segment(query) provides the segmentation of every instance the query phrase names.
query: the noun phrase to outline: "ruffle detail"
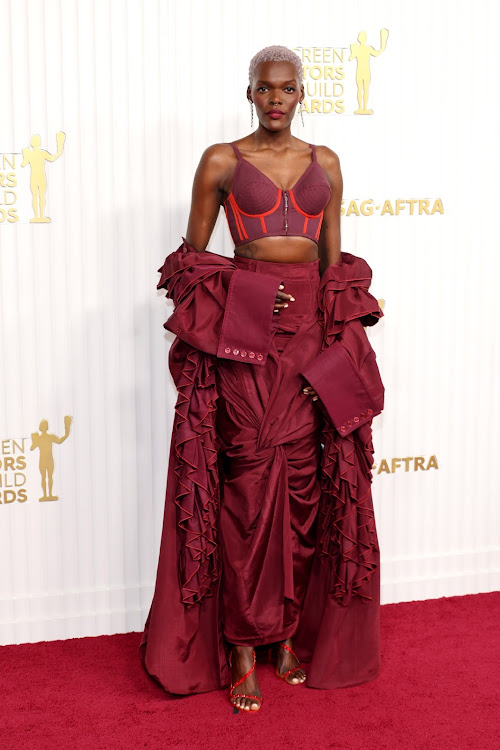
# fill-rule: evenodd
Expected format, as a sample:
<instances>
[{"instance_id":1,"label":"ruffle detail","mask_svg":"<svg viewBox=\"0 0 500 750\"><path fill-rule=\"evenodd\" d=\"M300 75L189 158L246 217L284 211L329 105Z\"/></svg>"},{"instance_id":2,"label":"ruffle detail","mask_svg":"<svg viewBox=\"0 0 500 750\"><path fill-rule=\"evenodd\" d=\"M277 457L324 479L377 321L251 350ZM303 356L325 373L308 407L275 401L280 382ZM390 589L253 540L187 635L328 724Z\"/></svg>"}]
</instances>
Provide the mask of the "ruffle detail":
<instances>
[{"instance_id":1,"label":"ruffle detail","mask_svg":"<svg viewBox=\"0 0 500 750\"><path fill-rule=\"evenodd\" d=\"M379 550L371 491L373 455L371 423L367 423L343 438L326 421L323 433L324 450L322 454L320 480L322 492L318 521L318 551L329 572L328 592L339 604L347 606L353 597L357 596L366 601L372 600L370 579L377 565L376 561Z\"/></svg>"},{"instance_id":2,"label":"ruffle detail","mask_svg":"<svg viewBox=\"0 0 500 750\"><path fill-rule=\"evenodd\" d=\"M182 301L193 289L196 284L202 283L209 277L222 270L233 270L237 267L229 258L207 251L200 252L193 248L183 237L183 242L177 250L167 255L163 264L157 271L161 274L157 289L165 289L167 298L173 299L175 305Z\"/></svg>"},{"instance_id":3,"label":"ruffle detail","mask_svg":"<svg viewBox=\"0 0 500 750\"><path fill-rule=\"evenodd\" d=\"M347 607L353 596L357 596L366 601L372 600L370 578L377 566L376 559L379 550L371 490L373 457L371 421L364 424L348 435L342 437L333 426L325 410L321 406L324 416L322 442L324 446L321 459L320 481L322 492L318 521L318 551L329 572L329 594L339 603ZM318 302L321 313L320 320L323 327L323 349L340 339L349 321L360 318L363 326L374 325L383 315L377 300L368 292L373 274L366 260L343 251L340 264L329 266L322 275Z\"/></svg>"},{"instance_id":4,"label":"ruffle detail","mask_svg":"<svg viewBox=\"0 0 500 750\"><path fill-rule=\"evenodd\" d=\"M220 443L216 431L216 357L177 338L170 351L171 370L179 392L172 435L177 531L178 577L182 601L188 607L211 595L220 576L220 555L217 537L219 506L218 454ZM378 545L371 491L373 452L370 421L346 436L340 436L325 413L322 441L324 447L321 458L320 479L322 494L319 511L317 550L329 571L328 593L340 604L347 605L354 596L370 601L370 579L375 569ZM327 268L321 279L318 302L323 333L323 349L341 337L348 322L360 317L363 326L375 324L383 314L376 299L369 292L372 272L366 261L348 253L341 253L341 263ZM216 272L221 276L235 267L229 259L214 253L198 252L183 239L183 244L165 259L157 289L164 288L176 306L184 300L186 306L194 291ZM207 284L207 293L222 301L224 296L217 285Z\"/></svg>"},{"instance_id":5,"label":"ruffle detail","mask_svg":"<svg viewBox=\"0 0 500 750\"><path fill-rule=\"evenodd\" d=\"M213 593L213 586L219 577L219 552L217 540L217 521L219 509L219 481L217 464L219 444L215 428L216 399L217 399L214 358L187 345L177 339L172 346L170 354L172 359L184 361L182 372L176 383L179 392L175 410L175 416L172 437L174 444L176 487L175 501L176 505L178 565L179 585L183 604L190 605L200 602L204 597Z\"/></svg>"},{"instance_id":6,"label":"ruffle detail","mask_svg":"<svg viewBox=\"0 0 500 750\"><path fill-rule=\"evenodd\" d=\"M318 306L322 313L322 323L324 330L325 345L330 345L343 330L348 322L356 318L361 318L362 326L372 326L382 317L383 313L376 299L368 290L371 284L372 274L371 268L365 260L349 253L342 252L340 264L329 266L322 275L318 298Z\"/></svg>"},{"instance_id":7,"label":"ruffle detail","mask_svg":"<svg viewBox=\"0 0 500 750\"><path fill-rule=\"evenodd\" d=\"M186 607L198 603L213 593L215 584L220 575L219 547L217 537L217 522L219 511L218 451L220 444L215 428L216 400L215 356L177 337L170 349L169 364L178 392L172 435L177 534L178 576L181 598ZM183 238L183 242L176 250L168 255L159 270L161 276L156 289L166 289L166 296L174 301L175 313L163 326L170 330L169 322L175 318L188 330L195 329L198 318L196 300L198 294L205 295L215 303L213 316L206 318L205 323L215 338L223 311L224 288L230 277L225 275L237 266L229 259L209 251L199 252Z\"/></svg>"}]
</instances>

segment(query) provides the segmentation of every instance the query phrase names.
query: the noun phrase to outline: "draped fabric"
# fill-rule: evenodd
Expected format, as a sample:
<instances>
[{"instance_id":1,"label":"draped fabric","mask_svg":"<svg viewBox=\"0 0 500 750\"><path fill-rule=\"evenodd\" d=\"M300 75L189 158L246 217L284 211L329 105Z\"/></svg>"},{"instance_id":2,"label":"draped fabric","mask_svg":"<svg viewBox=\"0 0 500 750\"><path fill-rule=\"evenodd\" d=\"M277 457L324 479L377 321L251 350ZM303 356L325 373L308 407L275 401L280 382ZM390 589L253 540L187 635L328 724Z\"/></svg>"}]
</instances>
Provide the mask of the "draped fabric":
<instances>
[{"instance_id":1,"label":"draped fabric","mask_svg":"<svg viewBox=\"0 0 500 750\"><path fill-rule=\"evenodd\" d=\"M371 420L383 407L383 389L373 352L362 326L373 325L383 313L368 290L372 273L364 260L346 253L320 277L319 263L281 264L197 252L185 242L165 259L158 288L165 288L176 307L164 326L177 336L170 350L169 366L178 390L169 460L164 518L155 592L140 645L143 666L167 691L186 694L228 686L227 644L257 645L277 641L292 635L298 655L309 663L307 686L322 688L342 687L368 681L378 675L380 656L379 621L379 551L371 494ZM281 281L297 301L273 315L275 292ZM301 391L309 381L321 396L315 403Z\"/></svg>"},{"instance_id":2,"label":"draped fabric","mask_svg":"<svg viewBox=\"0 0 500 750\"><path fill-rule=\"evenodd\" d=\"M261 645L282 640L293 635L297 627L315 548L315 534L320 494L319 475L321 414L310 397L303 393L304 381L299 372L299 364L314 358L321 346L322 330L318 320L319 261L308 263L271 263L236 257L234 261L238 268L253 272L257 277L264 273L277 276L294 300L276 316L278 324L269 349L266 367L258 368L230 360L221 360L217 365L217 431L221 438L223 461L220 516L221 542L223 567L222 594L224 635L230 643L244 645Z\"/></svg>"}]
</instances>

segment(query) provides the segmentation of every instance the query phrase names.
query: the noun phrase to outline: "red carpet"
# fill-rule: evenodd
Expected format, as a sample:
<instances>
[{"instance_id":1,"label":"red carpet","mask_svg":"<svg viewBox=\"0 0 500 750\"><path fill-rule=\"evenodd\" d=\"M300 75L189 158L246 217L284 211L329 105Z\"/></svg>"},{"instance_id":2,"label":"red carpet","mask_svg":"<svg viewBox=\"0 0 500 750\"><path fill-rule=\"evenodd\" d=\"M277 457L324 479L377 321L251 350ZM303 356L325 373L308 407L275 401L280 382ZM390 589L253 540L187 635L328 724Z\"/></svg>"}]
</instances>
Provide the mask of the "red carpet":
<instances>
[{"instance_id":1,"label":"red carpet","mask_svg":"<svg viewBox=\"0 0 500 750\"><path fill-rule=\"evenodd\" d=\"M500 592L388 605L381 607L382 639L382 672L374 682L345 690L324 691L288 686L273 676L271 665L258 665L264 701L261 711L255 715L233 714L225 691L183 698L171 698L141 670L138 652L139 633L0 647L0 675L1 689L0 750L57 750L61 749L180 750L276 750L324 750L500 750L499 717L499 636Z\"/></svg>"}]
</instances>

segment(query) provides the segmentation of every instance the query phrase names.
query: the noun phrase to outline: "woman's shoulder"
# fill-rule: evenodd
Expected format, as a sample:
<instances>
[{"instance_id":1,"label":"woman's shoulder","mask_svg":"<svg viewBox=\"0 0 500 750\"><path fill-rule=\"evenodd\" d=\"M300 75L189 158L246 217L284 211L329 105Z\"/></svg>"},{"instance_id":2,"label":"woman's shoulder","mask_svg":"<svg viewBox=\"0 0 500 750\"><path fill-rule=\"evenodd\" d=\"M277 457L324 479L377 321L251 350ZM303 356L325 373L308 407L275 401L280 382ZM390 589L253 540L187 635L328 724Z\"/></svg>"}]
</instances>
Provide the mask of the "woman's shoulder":
<instances>
[{"instance_id":1,"label":"woman's shoulder","mask_svg":"<svg viewBox=\"0 0 500 750\"><path fill-rule=\"evenodd\" d=\"M235 156L234 152L229 143L215 143L207 146L203 152L201 159L205 162L214 165L226 163L230 158Z\"/></svg>"},{"instance_id":2,"label":"woman's shoulder","mask_svg":"<svg viewBox=\"0 0 500 750\"><path fill-rule=\"evenodd\" d=\"M322 167L326 169L331 169L335 170L338 166L340 162L337 153L330 148L324 145L315 144L295 137L295 143L298 150L308 150L309 146L313 146L316 151L316 156Z\"/></svg>"},{"instance_id":3,"label":"woman's shoulder","mask_svg":"<svg viewBox=\"0 0 500 750\"><path fill-rule=\"evenodd\" d=\"M225 179L227 174L234 168L235 154L229 143L215 143L206 147L202 154L197 170L198 176L206 176L212 180L218 180Z\"/></svg>"},{"instance_id":4,"label":"woman's shoulder","mask_svg":"<svg viewBox=\"0 0 500 750\"><path fill-rule=\"evenodd\" d=\"M322 166L328 167L329 166L333 168L339 165L340 161L338 154L330 148L324 145L315 145L317 157L322 164Z\"/></svg>"},{"instance_id":5,"label":"woman's shoulder","mask_svg":"<svg viewBox=\"0 0 500 750\"><path fill-rule=\"evenodd\" d=\"M316 145L316 157L319 164L334 184L339 183L339 178L341 175L340 160L337 153L325 145Z\"/></svg>"}]
</instances>

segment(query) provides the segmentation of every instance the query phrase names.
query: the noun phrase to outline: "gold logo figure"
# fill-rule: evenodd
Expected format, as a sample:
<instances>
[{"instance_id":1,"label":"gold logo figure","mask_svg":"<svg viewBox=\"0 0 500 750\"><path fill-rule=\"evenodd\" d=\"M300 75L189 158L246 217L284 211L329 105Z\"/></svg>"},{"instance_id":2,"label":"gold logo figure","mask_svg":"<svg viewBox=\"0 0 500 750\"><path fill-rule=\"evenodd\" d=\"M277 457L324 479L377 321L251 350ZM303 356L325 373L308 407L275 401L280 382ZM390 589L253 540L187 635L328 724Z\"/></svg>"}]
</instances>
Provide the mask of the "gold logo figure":
<instances>
[{"instance_id":1,"label":"gold logo figure","mask_svg":"<svg viewBox=\"0 0 500 750\"><path fill-rule=\"evenodd\" d=\"M373 114L373 110L367 108L369 89L371 79L370 66L370 56L377 57L385 50L387 40L389 33L388 29L384 28L380 32L380 49L376 50L372 47L366 44L367 35L365 31L360 32L357 39L360 44L352 43L350 46L351 52L349 60L357 59L356 76L358 108L353 114Z\"/></svg>"},{"instance_id":2,"label":"gold logo figure","mask_svg":"<svg viewBox=\"0 0 500 750\"><path fill-rule=\"evenodd\" d=\"M33 135L30 142L31 148L29 147L22 149L23 157L22 168L29 164L31 168L30 187L32 194L32 202L34 217L30 219L30 223L46 223L51 222L51 218L44 216L47 184L45 169L45 161L53 162L62 155L66 135L63 131L56 134L57 148L57 154L51 154L45 150L40 148L41 139L39 135Z\"/></svg>"},{"instance_id":3,"label":"gold logo figure","mask_svg":"<svg viewBox=\"0 0 500 750\"><path fill-rule=\"evenodd\" d=\"M43 492L43 496L39 498L39 501L47 501L58 500L58 496L52 495L54 461L52 453L52 447L53 443L59 444L65 441L69 435L72 416L64 416L65 434L61 437L48 433L48 423L45 419L40 422L39 428L41 433L35 432L31 434L32 442L30 450L37 448L40 450L39 467ZM49 494L47 496L47 477L48 483Z\"/></svg>"}]
</instances>

